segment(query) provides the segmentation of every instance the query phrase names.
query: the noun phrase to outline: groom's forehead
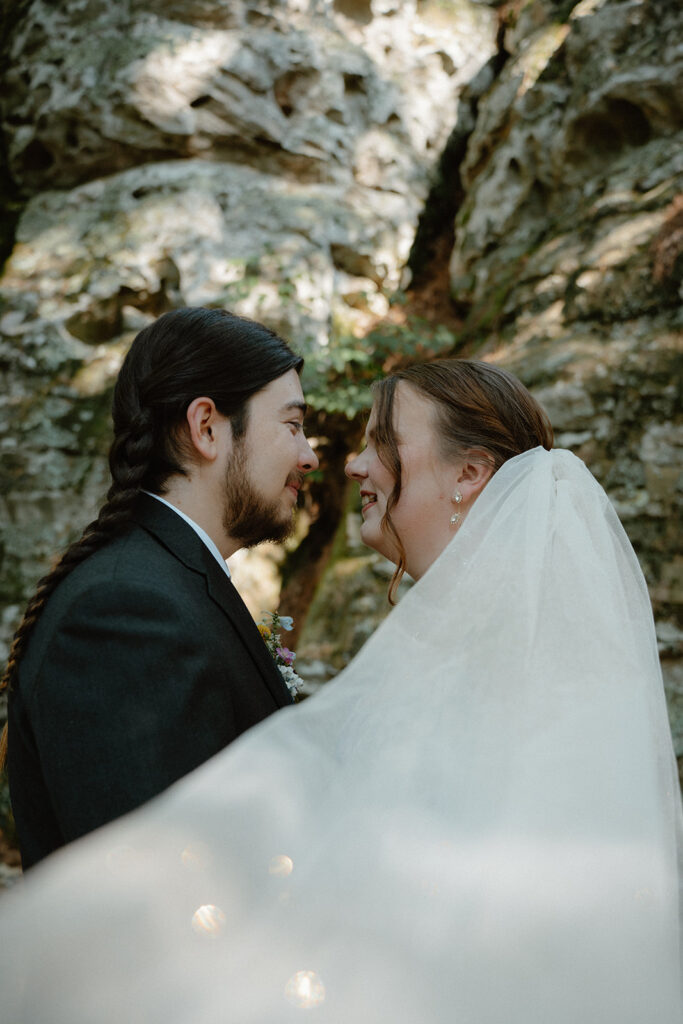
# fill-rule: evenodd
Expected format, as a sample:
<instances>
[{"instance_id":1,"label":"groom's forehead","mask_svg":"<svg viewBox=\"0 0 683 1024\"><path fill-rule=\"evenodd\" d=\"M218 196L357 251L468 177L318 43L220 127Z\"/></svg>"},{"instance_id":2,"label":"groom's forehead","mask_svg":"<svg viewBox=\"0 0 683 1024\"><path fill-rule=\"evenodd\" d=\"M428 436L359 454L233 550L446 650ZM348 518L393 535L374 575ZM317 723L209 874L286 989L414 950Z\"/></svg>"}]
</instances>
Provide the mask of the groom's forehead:
<instances>
[{"instance_id":1,"label":"groom's forehead","mask_svg":"<svg viewBox=\"0 0 683 1024\"><path fill-rule=\"evenodd\" d=\"M298 374L292 370L271 381L250 397L249 404L255 409L269 415L285 413L300 410L305 413L307 408Z\"/></svg>"}]
</instances>

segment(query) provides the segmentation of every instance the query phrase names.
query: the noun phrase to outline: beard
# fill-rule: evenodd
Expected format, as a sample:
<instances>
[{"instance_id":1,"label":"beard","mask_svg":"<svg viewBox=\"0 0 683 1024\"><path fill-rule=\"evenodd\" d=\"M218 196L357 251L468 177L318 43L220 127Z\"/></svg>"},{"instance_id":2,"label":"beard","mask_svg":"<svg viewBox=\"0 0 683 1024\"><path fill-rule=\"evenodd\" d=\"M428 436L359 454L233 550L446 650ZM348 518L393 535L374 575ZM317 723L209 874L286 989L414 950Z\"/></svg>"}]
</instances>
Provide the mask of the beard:
<instances>
[{"instance_id":1,"label":"beard","mask_svg":"<svg viewBox=\"0 0 683 1024\"><path fill-rule=\"evenodd\" d=\"M241 547L251 547L265 541L281 542L290 536L294 527L294 508L290 511L284 510L279 502L266 499L254 488L249 477L246 453L243 445L237 445L227 466L224 496L223 526L227 534L240 542ZM291 479L300 481L301 474L291 474Z\"/></svg>"}]
</instances>

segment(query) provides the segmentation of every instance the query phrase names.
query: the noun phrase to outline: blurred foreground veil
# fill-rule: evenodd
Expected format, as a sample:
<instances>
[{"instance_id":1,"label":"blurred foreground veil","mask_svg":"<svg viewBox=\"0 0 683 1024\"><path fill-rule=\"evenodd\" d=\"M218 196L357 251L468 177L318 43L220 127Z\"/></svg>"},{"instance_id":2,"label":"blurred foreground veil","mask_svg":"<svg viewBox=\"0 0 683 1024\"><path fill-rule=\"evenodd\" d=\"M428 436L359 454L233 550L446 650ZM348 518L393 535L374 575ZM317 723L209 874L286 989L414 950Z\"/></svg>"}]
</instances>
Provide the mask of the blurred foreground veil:
<instances>
[{"instance_id":1,"label":"blurred foreground veil","mask_svg":"<svg viewBox=\"0 0 683 1024\"><path fill-rule=\"evenodd\" d=\"M568 451L535 449L510 460L494 476L447 549L336 680L304 704L279 712L143 809L50 858L0 901L0 1016L12 1024L175 1024L280 1024L304 1020L344 1024L681 1024L681 976L679 878L682 831L681 805L647 589L632 549L605 494L581 462Z\"/></svg>"}]
</instances>

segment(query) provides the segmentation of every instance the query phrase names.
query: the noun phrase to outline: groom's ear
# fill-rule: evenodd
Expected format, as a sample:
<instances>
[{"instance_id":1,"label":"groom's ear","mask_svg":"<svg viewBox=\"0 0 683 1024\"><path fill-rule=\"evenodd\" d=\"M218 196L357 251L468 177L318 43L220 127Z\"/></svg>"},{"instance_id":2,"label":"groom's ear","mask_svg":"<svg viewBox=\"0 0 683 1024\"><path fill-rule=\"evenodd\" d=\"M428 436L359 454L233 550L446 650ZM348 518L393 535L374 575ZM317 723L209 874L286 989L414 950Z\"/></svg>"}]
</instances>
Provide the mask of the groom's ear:
<instances>
[{"instance_id":1,"label":"groom's ear","mask_svg":"<svg viewBox=\"0 0 683 1024\"><path fill-rule=\"evenodd\" d=\"M474 500L487 484L493 474L494 470L490 455L483 450L472 450L467 452L460 462L457 477L457 485L465 501Z\"/></svg>"},{"instance_id":2,"label":"groom's ear","mask_svg":"<svg viewBox=\"0 0 683 1024\"><path fill-rule=\"evenodd\" d=\"M207 397L200 397L193 400L188 407L186 415L190 443L195 455L214 463L220 451L221 443L225 443L225 427L224 422L225 418L217 411L214 401ZM232 436L230 432L230 441Z\"/></svg>"}]
</instances>

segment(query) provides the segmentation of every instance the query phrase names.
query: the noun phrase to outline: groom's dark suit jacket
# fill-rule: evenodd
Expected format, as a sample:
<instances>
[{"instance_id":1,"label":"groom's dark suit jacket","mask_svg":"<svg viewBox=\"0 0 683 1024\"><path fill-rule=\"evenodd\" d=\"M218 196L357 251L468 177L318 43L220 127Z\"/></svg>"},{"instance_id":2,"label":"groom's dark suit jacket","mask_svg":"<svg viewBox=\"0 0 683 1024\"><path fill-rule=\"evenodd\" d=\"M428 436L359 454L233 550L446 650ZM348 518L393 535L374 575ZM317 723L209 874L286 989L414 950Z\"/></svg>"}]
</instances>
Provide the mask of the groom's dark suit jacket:
<instances>
[{"instance_id":1,"label":"groom's dark suit jacket","mask_svg":"<svg viewBox=\"0 0 683 1024\"><path fill-rule=\"evenodd\" d=\"M141 495L132 528L86 559L54 590L31 637L9 697L9 775L11 798L25 868L62 845L135 808L217 753L238 735L292 700L252 619L228 577L193 529L173 511L148 495Z\"/></svg>"}]
</instances>

